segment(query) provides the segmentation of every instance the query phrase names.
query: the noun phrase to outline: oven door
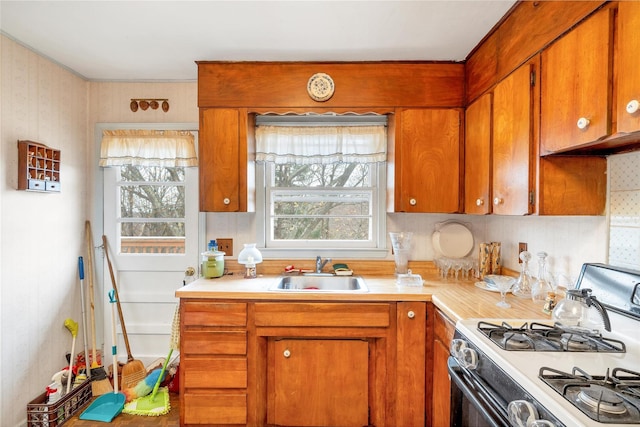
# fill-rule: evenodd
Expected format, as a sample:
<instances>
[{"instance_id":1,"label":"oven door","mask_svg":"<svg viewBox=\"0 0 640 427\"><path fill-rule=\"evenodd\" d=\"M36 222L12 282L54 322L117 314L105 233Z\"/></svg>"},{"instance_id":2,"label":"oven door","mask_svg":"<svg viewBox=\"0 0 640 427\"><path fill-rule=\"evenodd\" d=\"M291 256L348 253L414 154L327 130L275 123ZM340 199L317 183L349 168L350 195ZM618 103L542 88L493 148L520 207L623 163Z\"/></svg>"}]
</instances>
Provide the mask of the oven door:
<instances>
[{"instance_id":1,"label":"oven door","mask_svg":"<svg viewBox=\"0 0 640 427\"><path fill-rule=\"evenodd\" d=\"M451 426L460 427L472 426L481 427L510 427L506 411L498 396L493 395L490 388L483 383L481 379L475 377L459 365L458 361L453 357L448 357L448 371L451 378Z\"/></svg>"}]
</instances>

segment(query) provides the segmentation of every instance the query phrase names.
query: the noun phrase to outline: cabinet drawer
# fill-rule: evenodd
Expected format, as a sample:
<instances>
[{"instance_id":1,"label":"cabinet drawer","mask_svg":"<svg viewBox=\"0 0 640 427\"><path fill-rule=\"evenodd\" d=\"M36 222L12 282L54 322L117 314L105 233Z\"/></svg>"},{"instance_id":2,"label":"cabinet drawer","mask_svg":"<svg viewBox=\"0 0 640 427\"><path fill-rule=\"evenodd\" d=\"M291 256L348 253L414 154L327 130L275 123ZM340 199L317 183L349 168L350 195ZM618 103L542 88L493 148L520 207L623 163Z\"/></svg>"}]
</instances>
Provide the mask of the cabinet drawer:
<instances>
[{"instance_id":1,"label":"cabinet drawer","mask_svg":"<svg viewBox=\"0 0 640 427\"><path fill-rule=\"evenodd\" d=\"M33 179L29 179L28 182L28 189L31 190L38 190L45 191L46 189L46 184L44 180Z\"/></svg>"},{"instance_id":2,"label":"cabinet drawer","mask_svg":"<svg viewBox=\"0 0 640 427\"><path fill-rule=\"evenodd\" d=\"M247 362L246 358L212 358L198 359L184 358L182 367L184 378L184 388L247 388Z\"/></svg>"},{"instance_id":3,"label":"cabinet drawer","mask_svg":"<svg viewBox=\"0 0 640 427\"><path fill-rule=\"evenodd\" d=\"M247 419L247 398L245 393L227 393L223 394L211 393L184 393L184 402L185 406L184 419L184 424L235 424L246 425Z\"/></svg>"},{"instance_id":4,"label":"cabinet drawer","mask_svg":"<svg viewBox=\"0 0 640 427\"><path fill-rule=\"evenodd\" d=\"M49 181L45 181L45 187L46 191L50 191L59 192L61 191L60 184L59 182Z\"/></svg>"},{"instance_id":5,"label":"cabinet drawer","mask_svg":"<svg viewBox=\"0 0 640 427\"><path fill-rule=\"evenodd\" d=\"M237 355L246 355L247 343L246 331L186 331L181 340L181 353L186 356L191 355L210 355L214 354Z\"/></svg>"},{"instance_id":6,"label":"cabinet drawer","mask_svg":"<svg viewBox=\"0 0 640 427\"><path fill-rule=\"evenodd\" d=\"M255 320L256 326L302 326L325 327L388 327L390 323L390 304L381 303L353 304L333 303L255 303Z\"/></svg>"},{"instance_id":7,"label":"cabinet drawer","mask_svg":"<svg viewBox=\"0 0 640 427\"><path fill-rule=\"evenodd\" d=\"M219 303L197 302L183 302L182 322L185 327L194 326L246 326L247 322L247 303Z\"/></svg>"},{"instance_id":8,"label":"cabinet drawer","mask_svg":"<svg viewBox=\"0 0 640 427\"><path fill-rule=\"evenodd\" d=\"M434 332L435 338L441 341L444 345L448 346L453 338L454 333L455 329L455 324L443 313L439 310L435 310L434 325Z\"/></svg>"}]
</instances>

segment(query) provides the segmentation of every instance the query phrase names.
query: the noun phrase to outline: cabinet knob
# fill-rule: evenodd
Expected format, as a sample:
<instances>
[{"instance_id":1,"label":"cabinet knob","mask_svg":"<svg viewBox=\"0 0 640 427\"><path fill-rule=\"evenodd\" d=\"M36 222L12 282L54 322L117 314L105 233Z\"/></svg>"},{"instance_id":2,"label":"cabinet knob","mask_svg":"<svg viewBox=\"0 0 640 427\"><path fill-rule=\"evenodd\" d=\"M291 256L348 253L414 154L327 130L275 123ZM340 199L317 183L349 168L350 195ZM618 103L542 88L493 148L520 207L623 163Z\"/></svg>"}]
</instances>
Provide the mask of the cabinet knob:
<instances>
[{"instance_id":1,"label":"cabinet knob","mask_svg":"<svg viewBox=\"0 0 640 427\"><path fill-rule=\"evenodd\" d=\"M503 199L498 197L496 197L495 199L494 197L493 204L497 206L503 203Z\"/></svg>"},{"instance_id":2,"label":"cabinet knob","mask_svg":"<svg viewBox=\"0 0 640 427\"><path fill-rule=\"evenodd\" d=\"M417 200L415 198L411 198L409 201L409 203L411 206L415 206L417 204Z\"/></svg>"},{"instance_id":3,"label":"cabinet knob","mask_svg":"<svg viewBox=\"0 0 640 427\"><path fill-rule=\"evenodd\" d=\"M482 206L484 204L484 200L482 198L478 198L476 201L476 205L478 206Z\"/></svg>"},{"instance_id":4,"label":"cabinet knob","mask_svg":"<svg viewBox=\"0 0 640 427\"><path fill-rule=\"evenodd\" d=\"M636 113L640 108L640 103L639 101L634 99L634 100L629 101L626 106L626 109L627 113L632 114Z\"/></svg>"},{"instance_id":5,"label":"cabinet knob","mask_svg":"<svg viewBox=\"0 0 640 427\"><path fill-rule=\"evenodd\" d=\"M229 205L230 204L230 200L229 198L225 198L224 197L223 202L225 205Z\"/></svg>"},{"instance_id":6,"label":"cabinet knob","mask_svg":"<svg viewBox=\"0 0 640 427\"><path fill-rule=\"evenodd\" d=\"M409 319L411 319L415 318L415 312L411 310L409 311L408 311L407 315Z\"/></svg>"},{"instance_id":7,"label":"cabinet knob","mask_svg":"<svg viewBox=\"0 0 640 427\"><path fill-rule=\"evenodd\" d=\"M285 349L287 350L284 350L283 355L285 358L289 358L291 355L291 353L289 349Z\"/></svg>"},{"instance_id":8,"label":"cabinet knob","mask_svg":"<svg viewBox=\"0 0 640 427\"><path fill-rule=\"evenodd\" d=\"M577 122L577 127L582 130L586 129L589 125L590 124L590 120L584 117L581 117Z\"/></svg>"}]
</instances>

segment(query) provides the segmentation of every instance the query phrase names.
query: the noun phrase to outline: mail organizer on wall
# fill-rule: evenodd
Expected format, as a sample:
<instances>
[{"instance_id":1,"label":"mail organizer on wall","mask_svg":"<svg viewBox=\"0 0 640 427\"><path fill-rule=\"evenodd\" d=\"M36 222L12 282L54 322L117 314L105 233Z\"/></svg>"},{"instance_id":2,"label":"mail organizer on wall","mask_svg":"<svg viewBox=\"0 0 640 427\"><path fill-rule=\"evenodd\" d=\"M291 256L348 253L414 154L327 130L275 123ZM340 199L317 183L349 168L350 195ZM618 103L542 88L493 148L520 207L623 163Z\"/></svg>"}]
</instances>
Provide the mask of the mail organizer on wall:
<instances>
[{"instance_id":1,"label":"mail organizer on wall","mask_svg":"<svg viewBox=\"0 0 640 427\"><path fill-rule=\"evenodd\" d=\"M60 150L50 148L43 144L30 141L18 141L18 151L19 155L18 170L18 190L23 190L49 192L60 192Z\"/></svg>"}]
</instances>

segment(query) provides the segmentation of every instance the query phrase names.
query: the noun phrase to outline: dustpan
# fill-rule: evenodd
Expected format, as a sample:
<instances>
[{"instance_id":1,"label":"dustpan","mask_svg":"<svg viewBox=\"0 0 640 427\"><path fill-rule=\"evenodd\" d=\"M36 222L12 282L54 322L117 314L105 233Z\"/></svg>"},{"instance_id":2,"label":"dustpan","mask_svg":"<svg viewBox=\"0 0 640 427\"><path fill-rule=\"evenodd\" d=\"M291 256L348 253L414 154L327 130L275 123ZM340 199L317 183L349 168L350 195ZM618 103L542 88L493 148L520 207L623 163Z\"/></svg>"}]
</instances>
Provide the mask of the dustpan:
<instances>
[{"instance_id":1,"label":"dustpan","mask_svg":"<svg viewBox=\"0 0 640 427\"><path fill-rule=\"evenodd\" d=\"M170 411L170 402L168 388L164 387L160 388L160 384L164 378L165 371L174 349L179 349L179 307L176 308L172 325L172 331L170 341L170 351L163 365L162 369L151 394L146 396L140 397L126 404L123 412L129 414L148 416L158 416L166 414Z\"/></svg>"},{"instance_id":2,"label":"dustpan","mask_svg":"<svg viewBox=\"0 0 640 427\"><path fill-rule=\"evenodd\" d=\"M125 396L121 393L108 393L99 396L79 417L79 419L97 421L109 423L118 415L122 412L125 401Z\"/></svg>"},{"instance_id":3,"label":"dustpan","mask_svg":"<svg viewBox=\"0 0 640 427\"><path fill-rule=\"evenodd\" d=\"M118 392L117 357L116 334L115 329L115 315L114 308L115 298L113 289L109 294L112 311L112 335L113 343L112 347L114 374L114 392L101 395L80 415L79 419L97 421L110 423L115 417L121 413L124 407L125 399L124 394Z\"/></svg>"}]
</instances>

